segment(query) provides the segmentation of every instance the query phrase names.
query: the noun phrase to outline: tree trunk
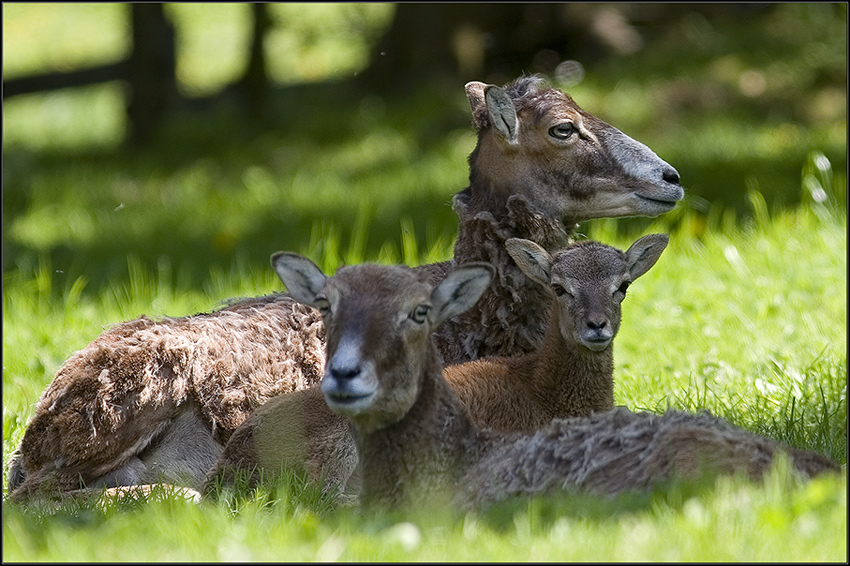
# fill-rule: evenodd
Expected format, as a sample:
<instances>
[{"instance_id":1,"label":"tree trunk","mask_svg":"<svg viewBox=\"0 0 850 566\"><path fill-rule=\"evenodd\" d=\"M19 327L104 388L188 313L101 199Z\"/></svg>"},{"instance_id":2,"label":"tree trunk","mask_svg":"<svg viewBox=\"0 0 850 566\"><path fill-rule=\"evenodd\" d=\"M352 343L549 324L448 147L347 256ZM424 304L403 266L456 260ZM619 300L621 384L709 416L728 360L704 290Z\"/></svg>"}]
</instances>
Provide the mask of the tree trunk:
<instances>
[{"instance_id":1,"label":"tree trunk","mask_svg":"<svg viewBox=\"0 0 850 566\"><path fill-rule=\"evenodd\" d=\"M697 12L710 21L716 19L754 17L770 9L770 5L712 4L560 3L401 3L397 6L394 20L371 54L370 66L357 79L358 84L369 91L390 94L410 91L443 83L452 89L473 79L501 85L524 73L555 74L559 63L575 59L587 67L609 56L635 57L656 36L687 15Z\"/></svg>"},{"instance_id":2,"label":"tree trunk","mask_svg":"<svg viewBox=\"0 0 850 566\"><path fill-rule=\"evenodd\" d=\"M394 21L373 50L370 67L359 76L359 83L370 90L381 92L409 91L426 84L445 83L455 87L471 80L486 80L490 82L506 82L524 72L551 72L560 60L557 56L569 53L574 43L575 34L570 33L571 23L563 18L564 11L561 4L499 3L437 3L402 3L397 6ZM546 49L551 51L547 68Z\"/></svg>"},{"instance_id":3,"label":"tree trunk","mask_svg":"<svg viewBox=\"0 0 850 566\"><path fill-rule=\"evenodd\" d=\"M166 20L162 3L132 3L131 9L133 49L128 62L128 81L130 85L130 92L127 110L130 129L130 142L137 144L143 144L149 141L153 133L162 120L167 109L174 104L177 98L175 34L173 26Z\"/></svg>"},{"instance_id":4,"label":"tree trunk","mask_svg":"<svg viewBox=\"0 0 850 566\"><path fill-rule=\"evenodd\" d=\"M253 33L250 48L249 60L243 75L233 86L245 97L245 101L252 116L258 119L262 117L269 87L264 46L264 38L272 23L268 11L266 4L262 3L251 3L253 23Z\"/></svg>"}]
</instances>

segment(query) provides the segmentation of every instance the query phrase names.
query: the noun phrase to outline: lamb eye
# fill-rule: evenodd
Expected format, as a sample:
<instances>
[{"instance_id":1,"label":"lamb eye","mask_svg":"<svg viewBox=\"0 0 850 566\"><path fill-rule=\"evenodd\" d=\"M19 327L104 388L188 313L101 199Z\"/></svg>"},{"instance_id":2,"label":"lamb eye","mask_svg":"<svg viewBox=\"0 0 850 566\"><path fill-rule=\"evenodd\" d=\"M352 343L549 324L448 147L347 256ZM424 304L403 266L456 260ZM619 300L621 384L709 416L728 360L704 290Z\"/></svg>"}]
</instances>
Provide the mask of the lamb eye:
<instances>
[{"instance_id":1,"label":"lamb eye","mask_svg":"<svg viewBox=\"0 0 850 566\"><path fill-rule=\"evenodd\" d=\"M411 314L410 317L413 321L419 323L419 324L424 323L430 310L430 306L426 305L418 305Z\"/></svg>"},{"instance_id":2,"label":"lamb eye","mask_svg":"<svg viewBox=\"0 0 850 566\"><path fill-rule=\"evenodd\" d=\"M319 310L322 316L327 316L330 312L330 304L328 300L324 298L317 298L314 307Z\"/></svg>"},{"instance_id":3,"label":"lamb eye","mask_svg":"<svg viewBox=\"0 0 850 566\"><path fill-rule=\"evenodd\" d=\"M549 135L557 139L561 140L565 140L572 136L575 131L575 127L571 122L566 122L551 127L549 130Z\"/></svg>"},{"instance_id":4,"label":"lamb eye","mask_svg":"<svg viewBox=\"0 0 850 566\"><path fill-rule=\"evenodd\" d=\"M560 297L568 294L568 292L565 287L559 284L555 283L556 284L552 284L552 288L556 295Z\"/></svg>"}]
</instances>

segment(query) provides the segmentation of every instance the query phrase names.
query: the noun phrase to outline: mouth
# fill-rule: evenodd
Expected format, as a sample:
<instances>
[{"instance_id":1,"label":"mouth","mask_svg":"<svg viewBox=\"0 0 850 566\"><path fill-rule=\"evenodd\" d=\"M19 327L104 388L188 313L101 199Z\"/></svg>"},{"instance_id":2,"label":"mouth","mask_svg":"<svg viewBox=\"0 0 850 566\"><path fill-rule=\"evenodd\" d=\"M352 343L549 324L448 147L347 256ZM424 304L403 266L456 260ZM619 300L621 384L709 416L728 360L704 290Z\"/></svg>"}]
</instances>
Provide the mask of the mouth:
<instances>
[{"instance_id":1,"label":"mouth","mask_svg":"<svg viewBox=\"0 0 850 566\"><path fill-rule=\"evenodd\" d=\"M337 392L326 392L325 395L326 400L331 401L336 404L341 405L345 405L354 404L360 401L368 399L372 397L375 393L359 393Z\"/></svg>"},{"instance_id":2,"label":"mouth","mask_svg":"<svg viewBox=\"0 0 850 566\"><path fill-rule=\"evenodd\" d=\"M325 393L325 402L332 411L339 414L348 416L357 415L369 409L372 404L374 393L361 395L329 394Z\"/></svg>"},{"instance_id":3,"label":"mouth","mask_svg":"<svg viewBox=\"0 0 850 566\"><path fill-rule=\"evenodd\" d=\"M659 206L674 207L681 198L671 200L669 199L662 199L650 197L636 193L633 194L643 200L654 204Z\"/></svg>"},{"instance_id":4,"label":"mouth","mask_svg":"<svg viewBox=\"0 0 850 566\"><path fill-rule=\"evenodd\" d=\"M332 411L347 414L355 414L369 407L371 404L376 394L376 390L366 388L362 389L354 387L347 383L336 383L332 380L323 380L321 388L327 405Z\"/></svg>"},{"instance_id":5,"label":"mouth","mask_svg":"<svg viewBox=\"0 0 850 566\"><path fill-rule=\"evenodd\" d=\"M661 213L668 212L674 208L680 199L670 200L649 197L636 193L633 194L638 197L639 201L645 208L654 213Z\"/></svg>"},{"instance_id":6,"label":"mouth","mask_svg":"<svg viewBox=\"0 0 850 566\"><path fill-rule=\"evenodd\" d=\"M579 338L583 346L592 351L597 352L604 350L612 343L613 337L595 336L585 336Z\"/></svg>"}]
</instances>

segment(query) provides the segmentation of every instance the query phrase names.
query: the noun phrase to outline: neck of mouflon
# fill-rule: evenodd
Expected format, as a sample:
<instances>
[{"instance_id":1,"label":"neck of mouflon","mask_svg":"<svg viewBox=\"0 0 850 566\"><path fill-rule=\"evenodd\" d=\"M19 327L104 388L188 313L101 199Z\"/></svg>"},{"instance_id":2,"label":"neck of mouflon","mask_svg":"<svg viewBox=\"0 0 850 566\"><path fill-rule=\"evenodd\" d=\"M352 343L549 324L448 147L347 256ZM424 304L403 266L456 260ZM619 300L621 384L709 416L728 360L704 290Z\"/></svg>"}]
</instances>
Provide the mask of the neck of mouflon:
<instances>
[{"instance_id":1,"label":"neck of mouflon","mask_svg":"<svg viewBox=\"0 0 850 566\"><path fill-rule=\"evenodd\" d=\"M390 426L367 433L355 429L362 486L361 501L365 507L395 508L415 504L450 503L456 484L474 453L475 429L462 406L442 377L441 366L435 350L431 348L417 399L408 412L398 421Z\"/></svg>"},{"instance_id":2,"label":"neck of mouflon","mask_svg":"<svg viewBox=\"0 0 850 566\"><path fill-rule=\"evenodd\" d=\"M524 197L515 195L507 199L501 212L486 209L486 204L496 202L484 200L475 201L468 190L457 194L453 205L460 219L458 238L455 247L453 264L458 265L473 261L483 261L491 264L496 270L496 276L487 290L472 308L443 324L433 336L444 364L454 364L489 356L513 356L531 352L539 346L547 326L549 298L547 291L524 275L507 253L505 242L510 238L525 238L536 242L551 252L561 248L569 238L560 221L545 216L530 205Z\"/></svg>"},{"instance_id":3,"label":"neck of mouflon","mask_svg":"<svg viewBox=\"0 0 850 566\"><path fill-rule=\"evenodd\" d=\"M533 378L531 382L541 407L547 408L547 412L553 418L567 416L589 416L591 412L601 412L613 408L613 342L601 351L593 351L562 336L559 321L559 308L553 304L550 324L540 348L533 356Z\"/></svg>"}]
</instances>

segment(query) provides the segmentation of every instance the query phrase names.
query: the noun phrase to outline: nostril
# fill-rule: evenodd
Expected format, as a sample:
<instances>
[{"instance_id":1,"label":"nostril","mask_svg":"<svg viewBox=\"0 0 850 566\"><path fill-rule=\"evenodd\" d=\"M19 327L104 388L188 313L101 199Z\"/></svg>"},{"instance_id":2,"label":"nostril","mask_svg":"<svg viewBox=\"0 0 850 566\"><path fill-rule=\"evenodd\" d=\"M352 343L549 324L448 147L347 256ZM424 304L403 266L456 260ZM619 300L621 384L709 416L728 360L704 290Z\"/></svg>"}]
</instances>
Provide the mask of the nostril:
<instances>
[{"instance_id":1,"label":"nostril","mask_svg":"<svg viewBox=\"0 0 850 566\"><path fill-rule=\"evenodd\" d=\"M587 323L587 327L592 330L601 330L605 328L606 324L605 320L598 321L588 320Z\"/></svg>"},{"instance_id":2,"label":"nostril","mask_svg":"<svg viewBox=\"0 0 850 566\"><path fill-rule=\"evenodd\" d=\"M662 175L663 181L674 184L680 184L680 178L678 172L672 168L668 168L670 169L665 169Z\"/></svg>"},{"instance_id":3,"label":"nostril","mask_svg":"<svg viewBox=\"0 0 850 566\"><path fill-rule=\"evenodd\" d=\"M333 367L329 370L332 376L337 379L352 379L356 377L360 374L360 368L357 366L351 366L347 367L343 366L344 367Z\"/></svg>"}]
</instances>

